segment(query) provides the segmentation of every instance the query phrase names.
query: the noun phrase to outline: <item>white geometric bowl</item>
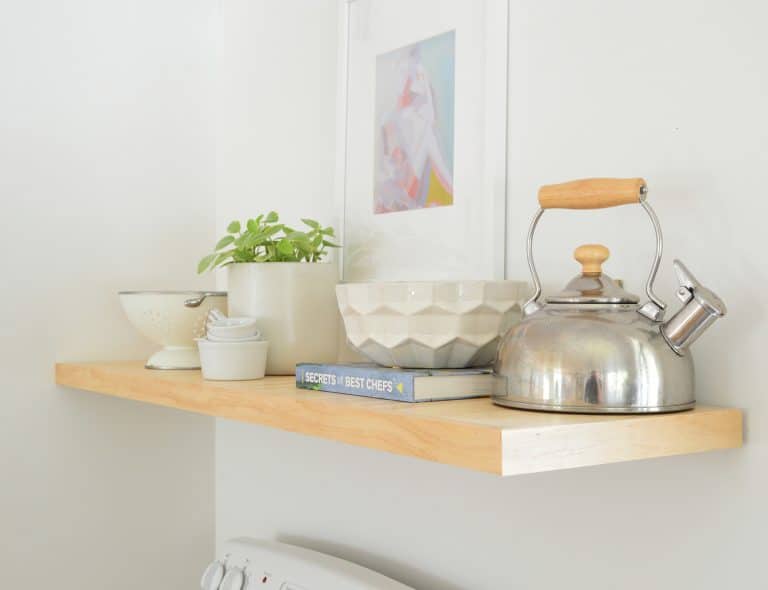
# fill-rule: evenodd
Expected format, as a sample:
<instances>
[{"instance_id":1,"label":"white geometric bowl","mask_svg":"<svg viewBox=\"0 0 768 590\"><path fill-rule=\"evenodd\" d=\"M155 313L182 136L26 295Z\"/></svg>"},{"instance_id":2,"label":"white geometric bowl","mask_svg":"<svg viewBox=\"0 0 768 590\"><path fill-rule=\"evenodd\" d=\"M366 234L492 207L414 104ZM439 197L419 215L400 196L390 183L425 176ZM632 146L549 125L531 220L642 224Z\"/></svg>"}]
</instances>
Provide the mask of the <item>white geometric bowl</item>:
<instances>
[{"instance_id":1,"label":"white geometric bowl","mask_svg":"<svg viewBox=\"0 0 768 590\"><path fill-rule=\"evenodd\" d=\"M349 283L337 285L336 292L349 343L362 354L380 365L407 368L457 368L486 366L493 362L499 339L521 316L521 307L531 291L528 283L516 281L440 281L430 282Z\"/></svg>"},{"instance_id":2,"label":"white geometric bowl","mask_svg":"<svg viewBox=\"0 0 768 590\"><path fill-rule=\"evenodd\" d=\"M193 369L200 368L199 355L195 339L204 335L206 317L211 308L216 308L226 314L227 310L227 292L186 291L121 291L119 295L122 306L129 320L137 330L149 339L163 348L151 356L145 366L151 369ZM196 307L185 307L185 300L201 297L207 293L207 297Z\"/></svg>"}]
</instances>

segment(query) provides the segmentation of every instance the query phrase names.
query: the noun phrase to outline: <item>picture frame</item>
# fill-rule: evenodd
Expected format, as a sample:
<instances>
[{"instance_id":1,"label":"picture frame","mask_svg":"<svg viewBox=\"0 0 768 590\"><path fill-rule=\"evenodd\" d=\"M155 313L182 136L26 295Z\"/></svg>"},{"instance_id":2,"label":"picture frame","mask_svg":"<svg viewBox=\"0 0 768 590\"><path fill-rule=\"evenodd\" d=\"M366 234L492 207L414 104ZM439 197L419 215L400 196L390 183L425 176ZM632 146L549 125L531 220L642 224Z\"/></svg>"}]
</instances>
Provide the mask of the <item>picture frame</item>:
<instances>
[{"instance_id":1,"label":"picture frame","mask_svg":"<svg viewBox=\"0 0 768 590\"><path fill-rule=\"evenodd\" d=\"M509 0L342 0L339 5L339 27L342 36L338 54L337 157L335 200L344 249L338 254L343 281L407 280L504 279L506 271L506 232L508 45ZM434 98L436 115L426 123L417 119L418 131L435 128L433 143L442 149L426 158L434 167L421 168L425 160L412 155L417 150L407 143L414 113L405 112L399 121L398 105L410 103L406 93L428 102L409 84L423 73ZM397 187L387 194L384 183L401 172L397 159L395 173L381 173L382 165L390 163L403 152L411 156L399 196ZM454 97L437 87L450 70L450 36L454 37ZM445 113L446 97L454 99L453 121ZM440 153L452 155L451 167L439 165ZM455 122L452 145L443 130ZM392 137L404 144L401 152ZM394 132L384 124L394 121ZM448 178L438 186L440 175ZM398 74L403 91L396 85ZM437 185L441 190L429 197ZM429 75L443 78L430 80Z\"/></svg>"}]
</instances>

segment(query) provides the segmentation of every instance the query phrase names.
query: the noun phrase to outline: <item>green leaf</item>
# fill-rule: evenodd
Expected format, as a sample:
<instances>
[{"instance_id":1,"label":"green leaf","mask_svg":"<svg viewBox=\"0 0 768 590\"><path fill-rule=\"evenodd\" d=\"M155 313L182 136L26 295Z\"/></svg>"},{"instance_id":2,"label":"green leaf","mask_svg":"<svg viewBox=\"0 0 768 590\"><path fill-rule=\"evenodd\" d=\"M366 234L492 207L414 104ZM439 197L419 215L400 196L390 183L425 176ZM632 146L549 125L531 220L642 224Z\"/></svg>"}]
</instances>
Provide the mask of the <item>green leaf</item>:
<instances>
[{"instance_id":1,"label":"green leaf","mask_svg":"<svg viewBox=\"0 0 768 590\"><path fill-rule=\"evenodd\" d=\"M227 228L228 233L233 234L239 233L241 230L241 225L239 221L231 221Z\"/></svg>"},{"instance_id":2,"label":"green leaf","mask_svg":"<svg viewBox=\"0 0 768 590\"><path fill-rule=\"evenodd\" d=\"M293 231L285 235L286 239L291 240L308 240L308 237L306 233L297 231Z\"/></svg>"},{"instance_id":3,"label":"green leaf","mask_svg":"<svg viewBox=\"0 0 768 590\"><path fill-rule=\"evenodd\" d=\"M212 269L220 266L226 260L231 257L235 250L230 250L228 251L222 252L217 255L211 266Z\"/></svg>"},{"instance_id":4,"label":"green leaf","mask_svg":"<svg viewBox=\"0 0 768 590\"><path fill-rule=\"evenodd\" d=\"M320 229L321 225L316 221L308 218L302 218L301 221L308 226L314 229Z\"/></svg>"},{"instance_id":5,"label":"green leaf","mask_svg":"<svg viewBox=\"0 0 768 590\"><path fill-rule=\"evenodd\" d=\"M253 251L239 249L232 251L232 257L234 262L252 262L254 257Z\"/></svg>"},{"instance_id":6,"label":"green leaf","mask_svg":"<svg viewBox=\"0 0 768 590\"><path fill-rule=\"evenodd\" d=\"M262 235L269 237L279 232L284 229L284 226L280 225L276 225L268 227L267 228L263 230Z\"/></svg>"},{"instance_id":7,"label":"green leaf","mask_svg":"<svg viewBox=\"0 0 768 590\"><path fill-rule=\"evenodd\" d=\"M327 227L321 230L321 232L325 235L331 236L335 236L335 233L333 228L331 227Z\"/></svg>"},{"instance_id":8,"label":"green leaf","mask_svg":"<svg viewBox=\"0 0 768 590\"><path fill-rule=\"evenodd\" d=\"M215 251L218 251L231 244L235 241L235 237L232 235L227 235L219 240L215 247Z\"/></svg>"},{"instance_id":9,"label":"green leaf","mask_svg":"<svg viewBox=\"0 0 768 590\"><path fill-rule=\"evenodd\" d=\"M277 242L277 249L279 253L288 256L292 256L294 253L294 245L287 239L283 239Z\"/></svg>"},{"instance_id":10,"label":"green leaf","mask_svg":"<svg viewBox=\"0 0 768 590\"><path fill-rule=\"evenodd\" d=\"M197 270L198 274L203 273L210 265L213 260L217 255L215 254L209 254L200 260L198 264Z\"/></svg>"},{"instance_id":11,"label":"green leaf","mask_svg":"<svg viewBox=\"0 0 768 590\"><path fill-rule=\"evenodd\" d=\"M265 242L269 238L261 232L254 233L249 233L245 234L235 242L244 249L252 248Z\"/></svg>"},{"instance_id":12,"label":"green leaf","mask_svg":"<svg viewBox=\"0 0 768 590\"><path fill-rule=\"evenodd\" d=\"M256 219L248 219L247 223L246 224L247 230L250 232L254 232L254 233L259 231L259 225Z\"/></svg>"},{"instance_id":13,"label":"green leaf","mask_svg":"<svg viewBox=\"0 0 768 590\"><path fill-rule=\"evenodd\" d=\"M323 245L327 247L336 248L340 248L341 246L339 245L326 240L323 240Z\"/></svg>"},{"instance_id":14,"label":"green leaf","mask_svg":"<svg viewBox=\"0 0 768 590\"><path fill-rule=\"evenodd\" d=\"M265 221L268 223L274 223L278 221L278 214L274 211L270 211L267 215Z\"/></svg>"}]
</instances>

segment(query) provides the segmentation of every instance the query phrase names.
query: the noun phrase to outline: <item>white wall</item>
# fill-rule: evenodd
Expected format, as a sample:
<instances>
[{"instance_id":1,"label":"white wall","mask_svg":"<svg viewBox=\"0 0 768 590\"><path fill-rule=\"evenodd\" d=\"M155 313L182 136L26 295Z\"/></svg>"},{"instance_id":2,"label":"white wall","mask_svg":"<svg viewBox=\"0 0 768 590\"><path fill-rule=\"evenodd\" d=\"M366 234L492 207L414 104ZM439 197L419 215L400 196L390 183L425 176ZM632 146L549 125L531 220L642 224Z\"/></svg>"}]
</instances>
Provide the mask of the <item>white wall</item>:
<instances>
[{"instance_id":1,"label":"white wall","mask_svg":"<svg viewBox=\"0 0 768 590\"><path fill-rule=\"evenodd\" d=\"M216 25L216 191L217 231L221 232L232 219L252 217L273 209L281 213L286 222L297 223L301 217L315 218L327 225L336 221L331 199L335 171L336 41L337 14L335 0L269 2L262 0L221 0Z\"/></svg>"},{"instance_id":2,"label":"white wall","mask_svg":"<svg viewBox=\"0 0 768 590\"><path fill-rule=\"evenodd\" d=\"M308 437L224 421L217 422L217 541L241 534L275 536L360 561L422 589L551 588L685 588L762 587L768 578L761 563L768 512L765 508L768 408L764 395L762 362L768 329L764 292L768 291L768 276L763 258L765 205L761 175L767 164L768 43L763 30L768 13L761 2L602 2L598 0L530 2L511 2L509 139L510 277L524 277L523 241L539 184L593 175L646 175L668 242L658 290L674 306L671 258L682 257L698 277L725 298L732 312L696 345L700 401L746 408L748 440L744 449L503 479ZM332 142L330 94L333 87L333 19L315 2L291 2L291 10L271 2L253 2L249 13L233 1L224 3L237 12L227 19L228 42L243 52L226 66L255 82L239 87L239 133L224 132L225 158L249 166L263 182L246 201L235 194L242 176L220 167L219 187L231 181L232 189L218 196L217 207L229 217L275 206L277 193L281 209L317 208L330 204L330 163L317 163L317 146ZM603 240L615 251L607 269L640 294L652 251L652 232L640 209L546 214L537 242L541 270L547 286L557 287L578 271L570 253L579 243ZM265 134L254 124L267 110L275 121L299 113L300 123ZM315 83L283 107L283 89L292 89L307 72ZM260 159L276 142L293 148L274 151L266 173ZM299 163L289 185L279 173ZM245 32L256 27L265 32L262 41ZM256 85L262 71L269 74L270 85Z\"/></svg>"},{"instance_id":3,"label":"white wall","mask_svg":"<svg viewBox=\"0 0 768 590\"><path fill-rule=\"evenodd\" d=\"M0 259L2 263L0 346L0 560L3 587L82 589L193 588L213 548L213 420L57 388L52 384L55 360L142 358L152 349L124 319L116 294L119 289L210 287L212 278L199 279L193 274L196 261L213 237L213 157L208 100L210 55L209 2L176 0L120 2L77 0L58 2L34 0L3 4L0 10Z\"/></svg>"}]
</instances>

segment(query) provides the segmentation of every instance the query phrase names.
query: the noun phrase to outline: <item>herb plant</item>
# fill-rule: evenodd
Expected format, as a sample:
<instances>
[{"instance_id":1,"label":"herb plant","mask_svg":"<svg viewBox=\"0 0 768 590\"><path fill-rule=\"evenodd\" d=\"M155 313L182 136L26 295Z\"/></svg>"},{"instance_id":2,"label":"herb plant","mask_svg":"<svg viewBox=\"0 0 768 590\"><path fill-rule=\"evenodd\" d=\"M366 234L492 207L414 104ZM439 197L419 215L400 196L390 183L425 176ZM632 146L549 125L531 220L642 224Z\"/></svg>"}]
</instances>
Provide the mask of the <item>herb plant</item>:
<instances>
[{"instance_id":1,"label":"herb plant","mask_svg":"<svg viewBox=\"0 0 768 590\"><path fill-rule=\"evenodd\" d=\"M334 230L330 227L324 227L317 221L305 218L300 220L309 228L305 231L299 231L279 222L279 215L273 211L265 215L260 215L253 219L248 219L244 226L238 221L232 221L227 228L228 234L218 241L213 252L200 260L197 269L199 273L232 263L247 262L320 262L328 253L327 248L339 248L329 239L334 237Z\"/></svg>"}]
</instances>

